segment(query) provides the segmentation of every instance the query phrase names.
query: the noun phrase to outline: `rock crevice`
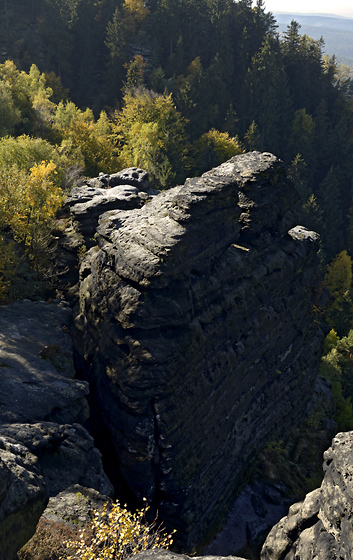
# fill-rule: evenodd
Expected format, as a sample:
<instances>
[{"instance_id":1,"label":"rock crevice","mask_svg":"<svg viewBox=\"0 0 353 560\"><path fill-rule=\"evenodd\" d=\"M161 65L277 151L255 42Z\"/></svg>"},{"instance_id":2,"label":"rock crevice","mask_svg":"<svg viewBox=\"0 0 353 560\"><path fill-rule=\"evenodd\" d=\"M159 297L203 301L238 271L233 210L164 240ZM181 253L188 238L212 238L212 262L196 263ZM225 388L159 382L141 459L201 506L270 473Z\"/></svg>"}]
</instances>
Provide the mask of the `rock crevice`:
<instances>
[{"instance_id":1,"label":"rock crevice","mask_svg":"<svg viewBox=\"0 0 353 560\"><path fill-rule=\"evenodd\" d=\"M321 487L308 494L303 502L292 505L289 510L288 515L272 528L266 540L261 553L261 560L292 560L296 558L303 560L351 560L353 553L353 528L352 524L353 470L352 462L353 442L353 432L338 433L333 439L331 447L324 453L324 469L325 475Z\"/></svg>"}]
</instances>

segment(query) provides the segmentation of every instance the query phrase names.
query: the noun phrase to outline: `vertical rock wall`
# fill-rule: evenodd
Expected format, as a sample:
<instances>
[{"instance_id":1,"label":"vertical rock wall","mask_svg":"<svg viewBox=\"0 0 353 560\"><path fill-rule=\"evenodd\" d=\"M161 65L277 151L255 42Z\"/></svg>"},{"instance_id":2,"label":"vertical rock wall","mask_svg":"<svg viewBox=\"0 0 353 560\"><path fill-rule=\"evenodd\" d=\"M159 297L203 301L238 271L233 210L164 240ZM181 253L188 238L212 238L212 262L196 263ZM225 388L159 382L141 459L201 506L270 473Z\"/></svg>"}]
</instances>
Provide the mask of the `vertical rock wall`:
<instances>
[{"instance_id":1,"label":"vertical rock wall","mask_svg":"<svg viewBox=\"0 0 353 560\"><path fill-rule=\"evenodd\" d=\"M80 301L76 313L74 338L77 352L85 358L91 386L119 460L121 474L137 497L147 497L167 523L177 529L179 542L189 549L201 540L235 489L250 461L265 442L300 420L312 393L323 339L313 308L313 295L318 284L317 235L297 226L291 210L298 198L295 188L287 178L283 164L271 154L255 152L236 157L198 178L188 179L184 185L160 193L139 209L106 211L100 218L96 238L98 245L90 250L81 266Z\"/></svg>"}]
</instances>

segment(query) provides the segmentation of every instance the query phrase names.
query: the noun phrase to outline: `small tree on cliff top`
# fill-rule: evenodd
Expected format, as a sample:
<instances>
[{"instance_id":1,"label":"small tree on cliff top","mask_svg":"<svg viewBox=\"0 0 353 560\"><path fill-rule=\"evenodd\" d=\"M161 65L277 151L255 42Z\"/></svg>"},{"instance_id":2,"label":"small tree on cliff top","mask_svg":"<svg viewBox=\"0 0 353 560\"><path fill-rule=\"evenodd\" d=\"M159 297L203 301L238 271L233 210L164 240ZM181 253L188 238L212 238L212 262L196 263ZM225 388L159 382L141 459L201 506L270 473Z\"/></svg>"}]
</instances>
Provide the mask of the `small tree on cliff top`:
<instances>
[{"instance_id":1,"label":"small tree on cliff top","mask_svg":"<svg viewBox=\"0 0 353 560\"><path fill-rule=\"evenodd\" d=\"M185 132L185 120L176 109L171 95L159 95L142 87L127 93L124 97L124 105L121 111L116 111L114 116L115 120L114 130L117 140L121 147L119 155L125 167L136 166L144 168L150 173L150 180L158 186L164 188L170 186L184 179L187 140Z\"/></svg>"}]
</instances>

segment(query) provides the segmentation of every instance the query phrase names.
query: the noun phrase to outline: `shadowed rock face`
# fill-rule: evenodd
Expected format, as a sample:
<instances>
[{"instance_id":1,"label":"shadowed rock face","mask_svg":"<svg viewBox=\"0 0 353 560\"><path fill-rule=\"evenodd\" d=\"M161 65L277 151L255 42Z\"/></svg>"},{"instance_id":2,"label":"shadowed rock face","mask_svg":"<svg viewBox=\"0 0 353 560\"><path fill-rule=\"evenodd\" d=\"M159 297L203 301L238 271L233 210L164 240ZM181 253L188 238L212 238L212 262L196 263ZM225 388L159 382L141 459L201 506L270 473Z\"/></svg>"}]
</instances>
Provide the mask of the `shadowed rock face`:
<instances>
[{"instance_id":1,"label":"shadowed rock face","mask_svg":"<svg viewBox=\"0 0 353 560\"><path fill-rule=\"evenodd\" d=\"M17 552L31 536L50 496L54 496L73 484L78 483L94 488L106 494L112 494L113 489L102 468L101 455L94 446L93 439L79 423L88 420L88 405L85 397L88 393L88 386L86 382L73 379L74 372L71 340L68 332L71 321L71 311L68 306L58 302L48 303L25 300L0 307L0 540L0 558L6 560L17 560Z\"/></svg>"},{"instance_id":2,"label":"shadowed rock face","mask_svg":"<svg viewBox=\"0 0 353 560\"><path fill-rule=\"evenodd\" d=\"M318 283L316 234L297 226L291 209L299 196L286 176L283 164L272 155L254 152L236 157L198 178L188 179L184 185L160 193L141 208L106 212L100 216L96 238L98 245L90 250L81 266L80 301L76 311L74 341L77 352L85 358L89 380L107 430L119 459L121 475L138 498L147 497L168 525L178 528L178 542L189 549L201 540L236 488L251 460L268 438L278 435L300 420L313 391L323 336L312 312L313 292Z\"/></svg>"},{"instance_id":3,"label":"shadowed rock face","mask_svg":"<svg viewBox=\"0 0 353 560\"><path fill-rule=\"evenodd\" d=\"M351 560L353 553L353 526L352 522L353 508L353 468L352 464L353 442L353 432L338 433L333 439L331 447L324 453L324 462L323 467L325 474L321 487L308 494L304 501L291 506L288 515L273 527L266 540L261 553L261 560L292 560L296 558L303 560Z\"/></svg>"}]
</instances>

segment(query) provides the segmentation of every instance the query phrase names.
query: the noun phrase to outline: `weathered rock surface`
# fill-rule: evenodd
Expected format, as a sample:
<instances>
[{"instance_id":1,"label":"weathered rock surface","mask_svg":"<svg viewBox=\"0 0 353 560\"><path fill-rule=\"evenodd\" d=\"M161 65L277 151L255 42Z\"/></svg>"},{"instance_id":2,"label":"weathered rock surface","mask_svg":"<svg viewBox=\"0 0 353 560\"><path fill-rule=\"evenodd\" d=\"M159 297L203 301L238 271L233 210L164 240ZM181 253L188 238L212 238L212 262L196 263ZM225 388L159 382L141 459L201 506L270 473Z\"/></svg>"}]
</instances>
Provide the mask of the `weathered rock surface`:
<instances>
[{"instance_id":1,"label":"weathered rock surface","mask_svg":"<svg viewBox=\"0 0 353 560\"><path fill-rule=\"evenodd\" d=\"M17 552L21 546L27 542L34 532L38 521L47 502L47 496L45 484L38 467L38 459L25 447L17 443L9 442L0 437L0 557L4 560L12 560L17 558Z\"/></svg>"},{"instance_id":2,"label":"weathered rock surface","mask_svg":"<svg viewBox=\"0 0 353 560\"><path fill-rule=\"evenodd\" d=\"M107 503L111 501L110 497L100 493L96 490L82 486L78 483L69 487L65 490L61 492L56 496L50 498L47 506L42 516L44 519L53 523L60 523L65 522L76 527L85 525L92 520L94 511L99 510Z\"/></svg>"},{"instance_id":3,"label":"weathered rock surface","mask_svg":"<svg viewBox=\"0 0 353 560\"><path fill-rule=\"evenodd\" d=\"M311 309L318 280L316 234L296 225L292 208L298 197L293 184L287 179L283 164L272 155L255 152L237 157L198 178L188 179L184 185L160 193L141 208L105 212L100 218L96 238L99 246L91 248L81 266L80 300L75 319L75 349L85 363L97 406L119 460L121 474L137 497L147 497L167 523L178 530L179 543L189 549L202 539L240 481L251 459L268 438L278 435L300 420L313 392L323 337Z\"/></svg>"},{"instance_id":4,"label":"weathered rock surface","mask_svg":"<svg viewBox=\"0 0 353 560\"><path fill-rule=\"evenodd\" d=\"M141 208L150 197L159 192L149 187L149 174L144 170L134 167L110 175L101 173L97 178L85 180L81 186L74 187L65 202L61 214L67 217L68 221L63 231L58 230L59 247L57 253L57 269L61 276L62 281L73 286L78 280L78 261L77 254L82 246L88 248L95 244L93 239L98 223L98 219L101 214L107 211L116 209L125 210L136 208Z\"/></svg>"},{"instance_id":5,"label":"weathered rock surface","mask_svg":"<svg viewBox=\"0 0 353 560\"><path fill-rule=\"evenodd\" d=\"M53 558L65 557L65 549L64 542L72 539L76 539L79 532L83 527L87 529L88 524L93 520L96 510L101 510L105 504L111 503L111 498L103 495L92 488L87 488L76 484L71 486L54 497L51 497L39 521L35 532L32 537L21 550L21 557L31 556L31 551L35 550L38 557L38 548L46 545L47 550L47 554L43 553L43 557L52 554Z\"/></svg>"},{"instance_id":6,"label":"weathered rock surface","mask_svg":"<svg viewBox=\"0 0 353 560\"><path fill-rule=\"evenodd\" d=\"M88 405L86 399L88 388L87 382L73 379L74 371L71 339L68 333L72 317L71 308L61 303L32 302L27 300L0 307L0 373L1 377L0 392L0 558L11 560L17 557L16 553L31 536L50 496L54 496L73 484L80 483L106 494L112 494L112 487L103 471L100 453L94 446L93 439L79 423L88 419Z\"/></svg>"},{"instance_id":7,"label":"weathered rock surface","mask_svg":"<svg viewBox=\"0 0 353 560\"><path fill-rule=\"evenodd\" d=\"M320 488L307 495L304 501L291 506L288 515L273 527L266 540L261 553L261 560L351 560L353 556L353 440L353 432L338 433L333 440L332 445L324 454L324 467L325 476Z\"/></svg>"},{"instance_id":8,"label":"weathered rock surface","mask_svg":"<svg viewBox=\"0 0 353 560\"><path fill-rule=\"evenodd\" d=\"M71 309L62 303L54 303L48 304L43 301L35 302L27 300L0 307L0 423L32 423L40 420L55 421L62 423L83 422L88 418L88 409L85 397L88 393L88 384L84 381L73 379L74 373L71 338L69 332L72 316Z\"/></svg>"},{"instance_id":9,"label":"weathered rock surface","mask_svg":"<svg viewBox=\"0 0 353 560\"><path fill-rule=\"evenodd\" d=\"M42 422L34 424L0 424L0 440L5 449L19 446L24 448L38 459L36 463L45 483L48 496L55 496L59 493L75 483L94 488L103 494L112 495L112 486L102 470L100 453L94 446L93 439L80 424L64 425L47 422Z\"/></svg>"},{"instance_id":10,"label":"weathered rock surface","mask_svg":"<svg viewBox=\"0 0 353 560\"><path fill-rule=\"evenodd\" d=\"M159 549L154 550L148 550L141 552L136 555L136 560L189 560L189 556L182 554L177 554L167 550ZM194 556L195 560L213 560L244 560L237 556L217 556L207 555L200 557Z\"/></svg>"}]
</instances>

